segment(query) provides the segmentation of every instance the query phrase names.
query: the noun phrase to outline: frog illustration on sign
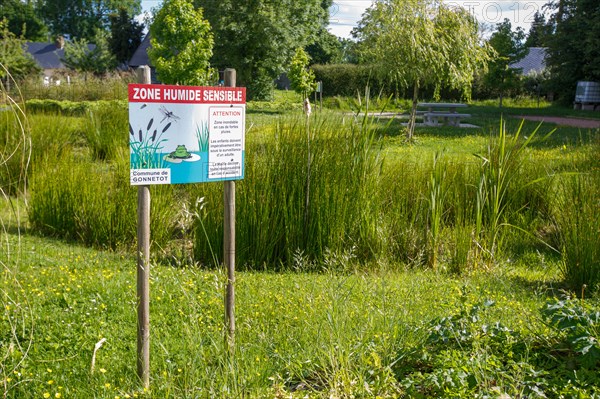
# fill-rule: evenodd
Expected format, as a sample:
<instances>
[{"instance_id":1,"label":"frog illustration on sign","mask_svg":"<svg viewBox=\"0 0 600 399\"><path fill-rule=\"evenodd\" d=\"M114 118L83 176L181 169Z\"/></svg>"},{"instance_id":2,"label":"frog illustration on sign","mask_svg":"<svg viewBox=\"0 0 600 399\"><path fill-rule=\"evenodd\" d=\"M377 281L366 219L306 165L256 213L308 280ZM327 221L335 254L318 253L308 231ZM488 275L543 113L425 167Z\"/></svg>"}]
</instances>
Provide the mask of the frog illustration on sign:
<instances>
[{"instance_id":1,"label":"frog illustration on sign","mask_svg":"<svg viewBox=\"0 0 600 399\"><path fill-rule=\"evenodd\" d=\"M185 145L177 145L175 151L171 152L167 155L165 155L163 159L168 162L173 163L180 163L184 161L187 162L194 162L199 160L200 156L196 154L192 153L188 151Z\"/></svg>"}]
</instances>

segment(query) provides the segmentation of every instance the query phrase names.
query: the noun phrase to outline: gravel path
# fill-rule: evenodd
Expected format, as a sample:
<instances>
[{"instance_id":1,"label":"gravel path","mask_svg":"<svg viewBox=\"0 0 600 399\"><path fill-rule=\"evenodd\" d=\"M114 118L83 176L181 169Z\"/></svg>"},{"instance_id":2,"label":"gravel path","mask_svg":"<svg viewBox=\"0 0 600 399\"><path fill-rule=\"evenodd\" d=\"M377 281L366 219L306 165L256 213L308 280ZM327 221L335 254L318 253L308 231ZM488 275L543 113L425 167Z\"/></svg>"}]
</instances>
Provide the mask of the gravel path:
<instances>
[{"instance_id":1,"label":"gravel path","mask_svg":"<svg viewBox=\"0 0 600 399\"><path fill-rule=\"evenodd\" d=\"M529 120L534 121L541 121L545 122L554 123L561 126L567 126L583 128L600 128L600 120L589 119L573 118L563 117L541 116L516 116L516 118Z\"/></svg>"}]
</instances>

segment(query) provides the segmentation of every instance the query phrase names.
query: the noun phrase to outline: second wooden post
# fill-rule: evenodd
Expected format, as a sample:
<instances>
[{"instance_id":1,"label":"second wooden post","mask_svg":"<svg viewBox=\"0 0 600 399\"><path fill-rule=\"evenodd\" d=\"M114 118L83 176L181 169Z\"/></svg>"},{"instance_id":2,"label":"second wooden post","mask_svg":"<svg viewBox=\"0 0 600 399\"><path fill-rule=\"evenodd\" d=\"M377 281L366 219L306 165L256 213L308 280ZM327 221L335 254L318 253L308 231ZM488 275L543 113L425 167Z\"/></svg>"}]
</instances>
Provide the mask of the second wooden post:
<instances>
[{"instance_id":1,"label":"second wooden post","mask_svg":"<svg viewBox=\"0 0 600 399\"><path fill-rule=\"evenodd\" d=\"M227 273L227 282L225 300L225 323L227 331L226 341L229 351L232 352L234 348L235 338L235 181L224 181L224 263ZM227 68L224 74L224 85L227 87L236 87L236 70Z\"/></svg>"}]
</instances>

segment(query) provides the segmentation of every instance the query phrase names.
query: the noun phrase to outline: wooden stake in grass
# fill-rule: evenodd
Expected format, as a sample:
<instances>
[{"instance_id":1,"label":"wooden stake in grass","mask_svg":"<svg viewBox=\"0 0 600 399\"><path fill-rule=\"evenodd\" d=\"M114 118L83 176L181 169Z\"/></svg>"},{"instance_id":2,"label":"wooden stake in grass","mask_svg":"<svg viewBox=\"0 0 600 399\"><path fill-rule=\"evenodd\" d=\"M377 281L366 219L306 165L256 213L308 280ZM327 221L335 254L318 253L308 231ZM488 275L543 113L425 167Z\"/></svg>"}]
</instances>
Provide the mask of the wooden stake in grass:
<instances>
[{"instance_id":1,"label":"wooden stake in grass","mask_svg":"<svg viewBox=\"0 0 600 399\"><path fill-rule=\"evenodd\" d=\"M234 289L235 279L235 181L224 181L224 264L227 270L227 283L225 299L225 322L227 330L226 344L230 352L233 352L235 339L235 293ZM236 87L236 70L229 68L225 70L224 82L226 87Z\"/></svg>"},{"instance_id":2,"label":"wooden stake in grass","mask_svg":"<svg viewBox=\"0 0 600 399\"><path fill-rule=\"evenodd\" d=\"M137 231L138 249L137 272L137 302L138 306L137 311L138 317L137 340L137 373L145 388L149 388L150 361L149 301L150 251L150 196L149 185L138 186L138 218ZM142 66L137 70L138 78L138 82L142 84L151 84L149 66Z\"/></svg>"}]
</instances>

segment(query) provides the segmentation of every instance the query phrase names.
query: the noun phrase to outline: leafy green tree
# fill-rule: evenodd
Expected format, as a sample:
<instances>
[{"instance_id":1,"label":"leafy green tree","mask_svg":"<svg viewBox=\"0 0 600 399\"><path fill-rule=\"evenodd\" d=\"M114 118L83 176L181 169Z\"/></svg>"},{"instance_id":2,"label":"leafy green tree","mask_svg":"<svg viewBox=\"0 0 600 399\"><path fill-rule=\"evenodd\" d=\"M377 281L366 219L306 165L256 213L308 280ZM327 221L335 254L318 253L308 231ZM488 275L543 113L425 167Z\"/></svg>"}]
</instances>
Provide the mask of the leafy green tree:
<instances>
[{"instance_id":1,"label":"leafy green tree","mask_svg":"<svg viewBox=\"0 0 600 399\"><path fill-rule=\"evenodd\" d=\"M108 39L108 35L105 31L97 30L94 38L95 44L90 45L86 39L75 40L65 44L63 63L69 68L77 71L86 73L90 72L96 75L102 75L112 70L116 67L117 63L116 59L109 49Z\"/></svg>"},{"instance_id":2,"label":"leafy green tree","mask_svg":"<svg viewBox=\"0 0 600 399\"><path fill-rule=\"evenodd\" d=\"M317 64L330 64L342 62L343 53L342 52L342 43L338 37L328 31L323 26L320 30L314 42L310 44L306 47L306 51L308 54L312 63Z\"/></svg>"},{"instance_id":3,"label":"leafy green tree","mask_svg":"<svg viewBox=\"0 0 600 399\"><path fill-rule=\"evenodd\" d=\"M138 15L141 11L141 0L37 0L37 10L50 29L53 35L69 35L73 38L84 39L89 41L93 41L95 37L97 29L106 29L109 25L109 15L117 12L121 8L126 8L128 15Z\"/></svg>"},{"instance_id":4,"label":"leafy green tree","mask_svg":"<svg viewBox=\"0 0 600 399\"><path fill-rule=\"evenodd\" d=\"M521 71L509 66L527 56L528 50L524 43L525 35L524 31L520 27L513 31L511 23L507 18L503 22L496 25L496 29L488 41L489 45L495 50L496 54L494 58L489 64L489 70L484 79L485 84L492 89L492 93L499 96L499 106L502 107L503 99L505 95L518 88L520 83Z\"/></svg>"},{"instance_id":5,"label":"leafy green tree","mask_svg":"<svg viewBox=\"0 0 600 399\"><path fill-rule=\"evenodd\" d=\"M109 45L112 52L116 58L117 62L122 63L127 62L131 57L142 41L142 37L143 25L131 18L125 8L120 8L118 12L110 15L110 32Z\"/></svg>"},{"instance_id":6,"label":"leafy green tree","mask_svg":"<svg viewBox=\"0 0 600 399\"><path fill-rule=\"evenodd\" d=\"M553 0L547 6L553 13L549 20L554 33L548 38L547 43L548 48L547 53L546 63L551 75L549 84L551 90L555 92L561 101L568 105L574 98L577 81L582 80L600 81L600 39L600 3L596 0Z\"/></svg>"},{"instance_id":7,"label":"leafy green tree","mask_svg":"<svg viewBox=\"0 0 600 399\"><path fill-rule=\"evenodd\" d=\"M9 83L11 79L18 79L40 70L31 56L25 51L25 40L17 36L9 30L7 20L3 19L0 22L0 77L5 83Z\"/></svg>"},{"instance_id":8,"label":"leafy green tree","mask_svg":"<svg viewBox=\"0 0 600 399\"><path fill-rule=\"evenodd\" d=\"M38 17L32 4L28 2L26 3L19 0L3 0L0 4L0 20L6 19L8 23L8 30L17 36L30 41L42 41L46 39L47 29L42 20Z\"/></svg>"},{"instance_id":9,"label":"leafy green tree","mask_svg":"<svg viewBox=\"0 0 600 399\"><path fill-rule=\"evenodd\" d=\"M237 72L238 85L248 87L248 98L264 99L272 97L274 81L285 69L297 47L303 47L315 41L315 35L320 28L328 24L328 11L331 1L313 0L292 1L276 0L221 0L217 2L213 0L195 0L196 5L204 8L206 18L210 23L216 38L215 42L213 64L219 68L235 68Z\"/></svg>"},{"instance_id":10,"label":"leafy green tree","mask_svg":"<svg viewBox=\"0 0 600 399\"><path fill-rule=\"evenodd\" d=\"M214 41L209 23L203 17L202 8L195 9L192 0L166 0L162 7L156 15L150 28L151 42L151 48L147 51L150 59L155 67L159 78L163 83L174 84L207 85L213 76L213 72L209 65Z\"/></svg>"},{"instance_id":11,"label":"leafy green tree","mask_svg":"<svg viewBox=\"0 0 600 399\"><path fill-rule=\"evenodd\" d=\"M342 53L341 58L341 63L358 64L359 62L358 47L358 43L351 39L340 38L341 52Z\"/></svg>"},{"instance_id":12,"label":"leafy green tree","mask_svg":"<svg viewBox=\"0 0 600 399\"><path fill-rule=\"evenodd\" d=\"M480 44L477 21L465 9L447 7L441 0L383 0L374 3L366 12L353 34L360 42L360 58L362 62L374 64L381 73L406 88L412 87L412 110L409 125L406 131L407 140L412 140L414 131L419 88L426 86L434 86L436 97L439 97L439 90L443 87L462 90L464 97L469 98L475 72L484 67L489 57L489 51L487 47Z\"/></svg>"},{"instance_id":13,"label":"leafy green tree","mask_svg":"<svg viewBox=\"0 0 600 399\"><path fill-rule=\"evenodd\" d=\"M313 71L308 68L310 61L308 54L301 48L297 48L294 56L291 61L288 76L289 77L292 89L302 96L303 100L309 96L316 89L315 76Z\"/></svg>"},{"instance_id":14,"label":"leafy green tree","mask_svg":"<svg viewBox=\"0 0 600 399\"><path fill-rule=\"evenodd\" d=\"M546 47L548 39L552 34L552 27L546 19L544 14L537 11L534 15L532 23L525 42L525 47Z\"/></svg>"}]
</instances>

